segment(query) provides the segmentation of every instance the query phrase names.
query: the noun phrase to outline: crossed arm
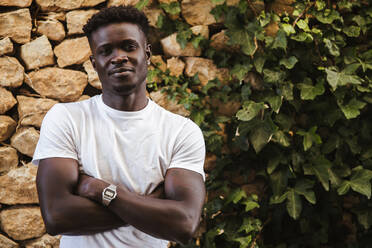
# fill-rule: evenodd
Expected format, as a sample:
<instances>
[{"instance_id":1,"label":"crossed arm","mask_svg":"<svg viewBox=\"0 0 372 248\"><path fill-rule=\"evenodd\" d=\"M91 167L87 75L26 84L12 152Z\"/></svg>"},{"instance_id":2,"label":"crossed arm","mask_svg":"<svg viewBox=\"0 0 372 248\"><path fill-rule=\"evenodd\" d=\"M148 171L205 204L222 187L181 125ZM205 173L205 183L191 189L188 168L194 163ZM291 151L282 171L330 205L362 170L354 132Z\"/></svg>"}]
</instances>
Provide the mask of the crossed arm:
<instances>
[{"instance_id":1,"label":"crossed arm","mask_svg":"<svg viewBox=\"0 0 372 248\"><path fill-rule=\"evenodd\" d=\"M69 158L49 158L40 161L37 177L37 185L41 210L48 233L53 234L76 235L93 234L124 226L128 224L155 237L182 243L186 243L192 236L198 225L205 194L204 183L200 174L188 170L175 168L169 169L165 177L164 188L164 198L159 198L162 188L148 196L142 196L129 191L124 187L118 186L117 190L118 194L108 207L104 207L101 203L102 192L109 184L101 180L85 175L79 175L77 161Z\"/></svg>"}]
</instances>

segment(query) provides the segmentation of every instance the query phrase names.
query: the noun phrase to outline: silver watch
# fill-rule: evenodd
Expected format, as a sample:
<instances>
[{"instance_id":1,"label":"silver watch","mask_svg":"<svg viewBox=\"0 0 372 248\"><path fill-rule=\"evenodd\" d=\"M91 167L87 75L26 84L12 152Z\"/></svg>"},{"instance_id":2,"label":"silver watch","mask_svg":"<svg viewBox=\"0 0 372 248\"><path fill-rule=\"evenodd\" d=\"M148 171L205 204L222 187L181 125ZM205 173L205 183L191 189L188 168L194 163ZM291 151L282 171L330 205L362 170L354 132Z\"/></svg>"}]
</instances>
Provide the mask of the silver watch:
<instances>
[{"instance_id":1,"label":"silver watch","mask_svg":"<svg viewBox=\"0 0 372 248\"><path fill-rule=\"evenodd\" d=\"M112 200L116 198L117 194L116 188L118 187L112 184L111 184L103 190L102 195L102 201L103 205L108 206Z\"/></svg>"}]
</instances>

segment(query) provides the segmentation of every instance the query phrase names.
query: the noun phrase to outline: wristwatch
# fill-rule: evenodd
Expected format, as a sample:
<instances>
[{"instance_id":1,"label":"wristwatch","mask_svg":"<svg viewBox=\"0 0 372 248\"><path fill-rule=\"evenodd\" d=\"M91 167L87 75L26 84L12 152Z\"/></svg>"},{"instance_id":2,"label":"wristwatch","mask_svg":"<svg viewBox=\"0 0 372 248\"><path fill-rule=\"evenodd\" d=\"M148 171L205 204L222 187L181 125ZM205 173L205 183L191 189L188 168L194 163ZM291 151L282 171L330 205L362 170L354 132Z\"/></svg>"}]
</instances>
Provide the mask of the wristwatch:
<instances>
[{"instance_id":1,"label":"wristwatch","mask_svg":"<svg viewBox=\"0 0 372 248\"><path fill-rule=\"evenodd\" d=\"M117 194L116 188L118 187L112 184L111 184L103 190L102 195L102 201L103 205L108 206L112 200L116 198Z\"/></svg>"}]
</instances>

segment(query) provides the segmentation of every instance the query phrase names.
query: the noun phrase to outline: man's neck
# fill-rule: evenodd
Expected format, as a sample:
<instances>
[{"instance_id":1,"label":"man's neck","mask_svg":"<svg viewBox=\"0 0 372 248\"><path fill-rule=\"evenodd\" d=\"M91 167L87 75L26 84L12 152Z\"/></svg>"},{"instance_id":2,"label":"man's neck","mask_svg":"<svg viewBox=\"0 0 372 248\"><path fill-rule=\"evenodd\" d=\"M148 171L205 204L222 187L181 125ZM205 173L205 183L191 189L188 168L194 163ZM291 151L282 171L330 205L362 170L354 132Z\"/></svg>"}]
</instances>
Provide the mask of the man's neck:
<instances>
[{"instance_id":1,"label":"man's neck","mask_svg":"<svg viewBox=\"0 0 372 248\"><path fill-rule=\"evenodd\" d=\"M146 107L148 100L146 96L146 90L143 86L139 91L135 91L130 94L126 95L120 95L111 93L113 92L108 92L103 90L102 99L104 103L108 106L117 110L124 111L138 111Z\"/></svg>"}]
</instances>

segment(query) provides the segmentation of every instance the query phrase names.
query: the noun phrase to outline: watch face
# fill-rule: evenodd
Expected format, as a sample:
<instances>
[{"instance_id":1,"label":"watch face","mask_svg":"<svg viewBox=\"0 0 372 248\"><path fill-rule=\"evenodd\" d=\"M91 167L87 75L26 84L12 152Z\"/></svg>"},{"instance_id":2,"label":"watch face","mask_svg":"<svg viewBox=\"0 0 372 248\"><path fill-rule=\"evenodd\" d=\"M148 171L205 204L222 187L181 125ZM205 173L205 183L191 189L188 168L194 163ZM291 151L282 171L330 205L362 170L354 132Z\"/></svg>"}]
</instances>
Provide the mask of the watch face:
<instances>
[{"instance_id":1,"label":"watch face","mask_svg":"<svg viewBox=\"0 0 372 248\"><path fill-rule=\"evenodd\" d=\"M106 189L104 192L104 195L110 198L114 197L115 193L116 192L110 189Z\"/></svg>"}]
</instances>

